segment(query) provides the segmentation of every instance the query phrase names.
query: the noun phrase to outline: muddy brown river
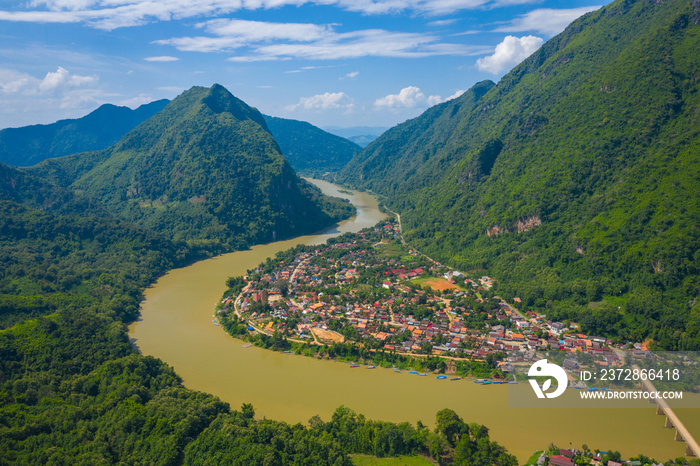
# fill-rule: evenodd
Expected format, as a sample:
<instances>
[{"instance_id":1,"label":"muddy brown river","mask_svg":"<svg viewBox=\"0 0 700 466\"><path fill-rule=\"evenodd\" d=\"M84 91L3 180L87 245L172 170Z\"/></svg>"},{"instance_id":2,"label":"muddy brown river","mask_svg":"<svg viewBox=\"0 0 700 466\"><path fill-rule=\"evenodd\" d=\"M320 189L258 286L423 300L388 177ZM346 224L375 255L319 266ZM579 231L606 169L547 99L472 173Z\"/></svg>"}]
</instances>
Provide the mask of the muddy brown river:
<instances>
[{"instance_id":1,"label":"muddy brown river","mask_svg":"<svg viewBox=\"0 0 700 466\"><path fill-rule=\"evenodd\" d=\"M295 423L304 423L317 414L327 421L337 406L344 405L370 418L392 421L422 422L432 426L436 412L444 408L453 408L466 422L478 422L489 427L493 439L504 445L523 462L534 450L546 448L552 442L563 448L579 448L585 443L591 448L620 450L625 455L644 453L663 461L684 455L684 443L674 442L674 430L664 428L664 417L655 415L655 409L508 409L507 385L483 386L465 380L455 381L436 380L434 376L420 377L403 372L399 374L387 369L366 370L362 368L350 369L347 364L269 351L253 347L244 347L242 341L233 338L212 322L214 308L224 291L226 277L243 274L277 252L299 244L319 244L341 233L358 231L385 218L378 208L376 199L365 193L338 193L338 187L326 182L313 181L327 194L349 199L357 207L358 215L322 233L253 247L249 250L226 254L169 272L146 291L140 319L129 327L130 336L138 349L144 354L157 357L174 367L188 388L212 393L238 409L242 403L252 403L259 418L265 417ZM700 417L696 410L681 410L678 414L692 432L700 432Z\"/></svg>"}]
</instances>

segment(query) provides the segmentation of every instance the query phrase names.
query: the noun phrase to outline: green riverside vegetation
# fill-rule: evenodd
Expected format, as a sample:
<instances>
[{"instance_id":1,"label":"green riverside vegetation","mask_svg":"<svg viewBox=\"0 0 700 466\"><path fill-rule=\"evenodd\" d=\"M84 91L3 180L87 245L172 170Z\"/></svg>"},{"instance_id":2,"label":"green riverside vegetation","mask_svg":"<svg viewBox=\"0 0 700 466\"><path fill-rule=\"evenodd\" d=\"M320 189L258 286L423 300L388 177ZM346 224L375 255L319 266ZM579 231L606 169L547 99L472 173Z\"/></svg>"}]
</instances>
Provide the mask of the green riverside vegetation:
<instances>
[{"instance_id":1,"label":"green riverside vegetation","mask_svg":"<svg viewBox=\"0 0 700 466\"><path fill-rule=\"evenodd\" d=\"M181 266L197 258L202 258L213 253L181 242L174 242L156 233L136 227L107 213L101 206L81 195L34 178L15 168L0 164L0 260L3 265L0 275L0 329L32 317L51 314L61 309L91 308L99 305L105 314L121 323L136 319L142 289L152 283L159 274L170 268Z\"/></svg>"},{"instance_id":2,"label":"green riverside vegetation","mask_svg":"<svg viewBox=\"0 0 700 466\"><path fill-rule=\"evenodd\" d=\"M356 156L337 177L338 181L387 196L390 208L401 213L406 238L421 251L460 270L497 276L499 294L509 299L520 297L523 310L536 310L551 319L580 323L585 333L605 335L619 341L653 340L652 348L687 350L700 348L700 232L700 161L697 150L700 139L700 60L700 3L688 0L620 0L581 17L495 84L483 81L458 98L429 109L425 113L386 132Z\"/></svg>"}]
</instances>

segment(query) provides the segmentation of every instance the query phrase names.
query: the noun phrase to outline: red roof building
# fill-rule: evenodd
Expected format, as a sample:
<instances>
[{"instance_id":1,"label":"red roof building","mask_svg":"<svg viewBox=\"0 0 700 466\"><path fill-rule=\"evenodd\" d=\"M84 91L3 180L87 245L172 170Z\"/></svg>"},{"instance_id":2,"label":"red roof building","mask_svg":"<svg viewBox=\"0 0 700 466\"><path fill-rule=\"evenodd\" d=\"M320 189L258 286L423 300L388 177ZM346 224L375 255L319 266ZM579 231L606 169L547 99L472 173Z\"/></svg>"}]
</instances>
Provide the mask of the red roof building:
<instances>
[{"instance_id":1,"label":"red roof building","mask_svg":"<svg viewBox=\"0 0 700 466\"><path fill-rule=\"evenodd\" d=\"M559 455L553 455L550 459L550 463L548 463L552 466L574 466L575 464L574 462L567 458L563 456Z\"/></svg>"}]
</instances>

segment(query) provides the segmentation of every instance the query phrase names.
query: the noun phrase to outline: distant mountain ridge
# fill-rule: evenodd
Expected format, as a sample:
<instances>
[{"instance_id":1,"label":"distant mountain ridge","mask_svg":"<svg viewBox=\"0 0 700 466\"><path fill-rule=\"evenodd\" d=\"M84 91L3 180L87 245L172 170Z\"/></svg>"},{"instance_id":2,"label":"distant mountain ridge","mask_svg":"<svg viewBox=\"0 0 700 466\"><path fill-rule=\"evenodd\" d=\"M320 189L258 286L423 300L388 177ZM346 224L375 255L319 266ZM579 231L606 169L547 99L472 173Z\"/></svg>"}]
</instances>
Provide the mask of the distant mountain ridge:
<instances>
[{"instance_id":1,"label":"distant mountain ridge","mask_svg":"<svg viewBox=\"0 0 700 466\"><path fill-rule=\"evenodd\" d=\"M636 342L649 338L665 349L700 349L700 254L700 202L696 194L700 188L700 160L698 156L700 117L700 2L687 0L619 0L581 17L499 81L479 83L459 98L439 105L383 134L355 157L338 176L338 181L387 196L393 209L401 213L406 236L418 249L465 271L494 274L502 283L501 296L522 298L524 309L535 309L549 318L579 322L585 331Z\"/></svg>"},{"instance_id":2,"label":"distant mountain ridge","mask_svg":"<svg viewBox=\"0 0 700 466\"><path fill-rule=\"evenodd\" d=\"M388 127L374 127L368 126L346 127L328 126L330 127L321 128L328 132L344 138L364 148L373 141L390 128Z\"/></svg>"},{"instance_id":3,"label":"distant mountain ridge","mask_svg":"<svg viewBox=\"0 0 700 466\"><path fill-rule=\"evenodd\" d=\"M163 99L139 107L135 110L106 103L87 115L77 119L68 119L45 125L34 125L0 130L0 163L23 167L34 165L44 160L91 151L97 151L109 148L138 125L163 109L171 101ZM341 169L362 146L347 139L325 131L306 122L269 116L264 116L269 129L279 144L283 153L294 169L308 176L319 175ZM361 136L359 140L364 145L377 136Z\"/></svg>"},{"instance_id":4,"label":"distant mountain ridge","mask_svg":"<svg viewBox=\"0 0 700 466\"><path fill-rule=\"evenodd\" d=\"M306 122L296 120L279 118L265 115L264 117L273 136L279 144L283 154L295 170L305 175L321 175L325 173L340 170L351 160L354 153L360 150L360 146L344 138L325 131Z\"/></svg>"},{"instance_id":5,"label":"distant mountain ridge","mask_svg":"<svg viewBox=\"0 0 700 466\"><path fill-rule=\"evenodd\" d=\"M220 245L227 250L244 248L249 245L312 232L350 215L353 209L347 202L323 196L317 189L299 178L282 155L262 115L219 85L209 88L195 87L177 97L160 112L142 123L109 149L48 160L24 170L28 173L80 192L101 203L112 213L143 228L166 234L176 241L200 242Z\"/></svg>"},{"instance_id":6,"label":"distant mountain ridge","mask_svg":"<svg viewBox=\"0 0 700 466\"><path fill-rule=\"evenodd\" d=\"M106 149L139 124L157 113L165 107L169 101L164 99L142 105L135 110L106 103L82 118L61 120L51 124L11 128L0 130L0 162L17 166L30 166L49 158L53 158L86 151Z\"/></svg>"},{"instance_id":7,"label":"distant mountain ridge","mask_svg":"<svg viewBox=\"0 0 700 466\"><path fill-rule=\"evenodd\" d=\"M365 134L367 135L362 135L352 136L347 139L363 148L370 144L371 142L375 140L378 136L373 135L369 134Z\"/></svg>"},{"instance_id":8,"label":"distant mountain ridge","mask_svg":"<svg viewBox=\"0 0 700 466\"><path fill-rule=\"evenodd\" d=\"M391 127L368 126L342 127L336 126L326 126L321 129L328 132L345 138L349 138L360 135L370 135L379 136L388 130Z\"/></svg>"}]
</instances>

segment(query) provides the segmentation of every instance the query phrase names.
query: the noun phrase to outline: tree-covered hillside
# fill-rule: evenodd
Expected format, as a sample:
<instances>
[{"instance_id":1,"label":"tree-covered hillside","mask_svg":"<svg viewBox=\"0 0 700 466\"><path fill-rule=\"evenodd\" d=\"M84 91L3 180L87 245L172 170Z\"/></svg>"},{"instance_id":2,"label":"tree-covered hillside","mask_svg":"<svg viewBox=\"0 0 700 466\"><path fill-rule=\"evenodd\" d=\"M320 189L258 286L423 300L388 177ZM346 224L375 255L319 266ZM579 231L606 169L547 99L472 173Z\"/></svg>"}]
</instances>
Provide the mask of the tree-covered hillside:
<instances>
[{"instance_id":1,"label":"tree-covered hillside","mask_svg":"<svg viewBox=\"0 0 700 466\"><path fill-rule=\"evenodd\" d=\"M358 145L344 138L329 133L306 122L268 116L264 116L270 131L279 145L283 154L294 170L304 175L316 176L342 169L351 159L355 152L361 149Z\"/></svg>"},{"instance_id":2,"label":"tree-covered hillside","mask_svg":"<svg viewBox=\"0 0 700 466\"><path fill-rule=\"evenodd\" d=\"M0 162L17 166L30 166L48 158L58 157L86 151L106 149L143 121L159 112L167 105L168 101L164 99L143 105L134 110L109 104L105 104L82 118L62 120L49 125L35 125L18 128L8 128L0 131Z\"/></svg>"},{"instance_id":3,"label":"tree-covered hillside","mask_svg":"<svg viewBox=\"0 0 700 466\"><path fill-rule=\"evenodd\" d=\"M495 84L482 82L459 98L429 109L421 116L389 130L353 159L339 177L339 181L386 195L401 214L406 235L420 250L462 269L493 274L500 282L500 293L507 297L521 296L525 308L539 310L551 318L581 322L587 332L638 341L650 338L666 349L700 348L700 307L696 305L700 289L700 202L695 194L700 187L699 145L700 137L700 3L689 0L619 0L577 20Z\"/></svg>"},{"instance_id":4,"label":"tree-covered hillside","mask_svg":"<svg viewBox=\"0 0 700 466\"><path fill-rule=\"evenodd\" d=\"M176 98L166 108L137 127L109 149L45 161L27 172L80 192L102 203L110 212L141 227L166 234L177 241L201 242L227 249L238 249L254 244L312 232L350 215L353 210L347 202L322 196L316 188L298 178L282 155L261 114L232 95L223 86L215 85L211 88L195 87Z\"/></svg>"},{"instance_id":5,"label":"tree-covered hillside","mask_svg":"<svg viewBox=\"0 0 700 466\"><path fill-rule=\"evenodd\" d=\"M155 358L139 355L128 339L124 322L135 320L142 291L158 274L202 255L188 246L114 218L83 196L33 178L18 169L0 165L0 311L0 464L193 464L271 464L350 465L349 453L365 453L381 456L423 454L465 465L475 456L490 464L516 465L515 458L489 439L486 427L465 423L449 410L438 413L437 430L365 419L346 408L339 408L328 423L315 416L308 427L265 419L256 421L253 406L244 403L240 411L233 411L228 404L211 395L186 389L171 368Z\"/></svg>"},{"instance_id":6,"label":"tree-covered hillside","mask_svg":"<svg viewBox=\"0 0 700 466\"><path fill-rule=\"evenodd\" d=\"M140 289L148 285L161 273L170 268L182 265L206 254L181 243L176 243L161 235L137 227L115 218L87 197L31 177L17 169L0 164L0 296L0 329L30 318L54 313L57 309L68 308L76 309L101 305L106 313L118 321L129 321L136 318L141 297Z\"/></svg>"}]
</instances>

